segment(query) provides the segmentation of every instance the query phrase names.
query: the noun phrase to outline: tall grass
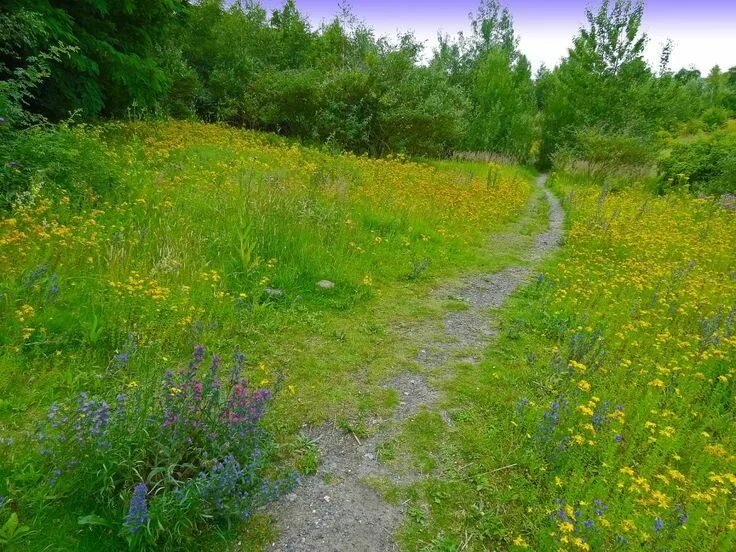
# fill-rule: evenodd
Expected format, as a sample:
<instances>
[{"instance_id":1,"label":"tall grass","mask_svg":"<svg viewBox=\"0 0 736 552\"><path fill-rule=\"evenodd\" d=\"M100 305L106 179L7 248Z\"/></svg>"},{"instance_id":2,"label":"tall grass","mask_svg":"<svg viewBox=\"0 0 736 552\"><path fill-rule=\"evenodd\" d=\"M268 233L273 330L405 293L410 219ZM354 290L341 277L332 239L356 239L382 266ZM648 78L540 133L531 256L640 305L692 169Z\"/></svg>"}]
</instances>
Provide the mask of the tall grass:
<instances>
[{"instance_id":1,"label":"tall grass","mask_svg":"<svg viewBox=\"0 0 736 552\"><path fill-rule=\"evenodd\" d=\"M455 271L475 258L490 231L516 216L527 202L532 187L509 168L491 186L484 176L397 159L379 160L307 149L270 136L199 124L167 123L108 125L83 136L104 153L105 162L84 165L70 189L53 183L53 175L29 171L19 176L39 183L16 197L0 219L0 494L31 532L24 540L31 548L91 546L102 538L113 550L123 541L129 503L141 515L143 500L155 505L154 488L171 493L178 484L155 486L160 467L146 448L156 439L141 441L144 471L116 475L104 495L83 491L82 496L48 490L58 477L49 463L40 461L35 422L45 419L52 404L66 404L71 413L81 391L95 403L113 405L117 395L135 385L155 405L165 370L176 370L197 343L222 353L244 352L243 373L257 387L282 390L283 402L302 390L287 368L258 357L266 341L277 342L296 329L307 334L317 312L348 311L380 295L383 289ZM202 527L191 518L177 522L166 521L173 534L151 532L148 539L132 539L132 543L179 542L199 536ZM92 468L64 473L63 488L91 489L98 488ZM94 185L113 173L121 189L107 190ZM89 518L80 531L76 518L93 513L105 519ZM80 508L88 499L91 506L104 499L105 507ZM127 456L137 443L128 441L121 453ZM47 529L51 519L60 520L57 532ZM94 458L93 467L105 463L104 456Z\"/></svg>"},{"instance_id":2,"label":"tall grass","mask_svg":"<svg viewBox=\"0 0 736 552\"><path fill-rule=\"evenodd\" d=\"M661 198L635 186L619 192L608 192L580 177L558 174L551 182L563 199L569 216L565 248L545 268L535 284L520 292L502 314L502 336L480 368L463 370L449 388L455 413L453 430L441 437L449 475L424 484L415 508L426 502L431 517L407 524L408 541L471 549L506 548L545 550L731 550L736 544L734 381L736 374L736 214L715 200L673 194Z\"/></svg>"}]
</instances>

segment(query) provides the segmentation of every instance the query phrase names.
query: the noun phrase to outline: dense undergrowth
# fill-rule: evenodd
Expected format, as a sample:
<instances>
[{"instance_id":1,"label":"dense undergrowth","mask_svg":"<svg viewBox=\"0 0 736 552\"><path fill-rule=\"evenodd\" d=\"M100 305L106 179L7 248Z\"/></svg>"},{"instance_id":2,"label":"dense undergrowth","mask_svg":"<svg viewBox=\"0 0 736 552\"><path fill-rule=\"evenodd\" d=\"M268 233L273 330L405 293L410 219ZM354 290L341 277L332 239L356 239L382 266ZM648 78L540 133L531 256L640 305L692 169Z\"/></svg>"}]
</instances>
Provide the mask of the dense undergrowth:
<instances>
[{"instance_id":1,"label":"dense undergrowth","mask_svg":"<svg viewBox=\"0 0 736 552\"><path fill-rule=\"evenodd\" d=\"M399 158L379 160L302 148L275 137L209 125L169 122L113 125L90 130L57 130L63 155L52 164L22 162L8 168L22 193L11 193L0 224L0 488L0 525L9 521L7 541L29 549L118 549L125 546L181 547L202 536L207 525L226 529L230 521L247 517L291 483L293 475L278 444L305 421L318 420L345 397L337 391L345 369L324 356L319 367L290 365L294 335L310 339L326 319L351 313L396 286L409 286L474 264L489 232L515 217L528 201L532 185L515 169L458 163L420 164ZM279 413L262 423L261 416L270 403ZM201 344L224 355L204 360ZM64 150L64 140L77 140L80 149ZM27 139L54 140L56 135L38 133Z\"/></svg>"},{"instance_id":2,"label":"dense undergrowth","mask_svg":"<svg viewBox=\"0 0 736 552\"><path fill-rule=\"evenodd\" d=\"M677 194L658 197L639 187L609 193L579 177L557 174L552 184L564 199L569 226L564 249L545 266L536 283L519 292L502 314L502 336L481 366L460 368L457 379L448 385L448 407L453 409L454 431L437 431L437 423L424 425L425 453L437 449L444 476L419 485L409 494L410 516L404 534L408 547L436 550L475 550L503 548L545 550L730 550L736 545L734 426L734 367L736 363L736 212L718 201Z\"/></svg>"}]
</instances>

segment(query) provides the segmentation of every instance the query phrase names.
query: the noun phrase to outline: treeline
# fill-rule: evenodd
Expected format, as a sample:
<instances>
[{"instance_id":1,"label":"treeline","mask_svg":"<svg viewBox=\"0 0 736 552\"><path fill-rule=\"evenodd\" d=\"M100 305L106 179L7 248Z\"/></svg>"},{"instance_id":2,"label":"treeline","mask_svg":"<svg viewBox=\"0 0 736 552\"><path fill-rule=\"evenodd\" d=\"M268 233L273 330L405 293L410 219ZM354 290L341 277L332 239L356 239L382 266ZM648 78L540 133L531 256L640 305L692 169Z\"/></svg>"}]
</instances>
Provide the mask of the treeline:
<instances>
[{"instance_id":1,"label":"treeline","mask_svg":"<svg viewBox=\"0 0 736 552\"><path fill-rule=\"evenodd\" d=\"M627 0L603 1L598 11L587 10L587 24L578 32L565 59L554 69L543 68L533 77L529 60L520 52L510 13L495 0L484 0L471 18L471 32L453 37L443 36L429 60L423 58L423 45L409 33L390 39L378 36L343 7L332 21L313 27L292 0L270 14L256 2L161 0L9 0L0 10L0 110L8 128L49 120L166 116L224 122L372 155L395 153L436 156L458 151L493 152L548 166L558 155L591 158L613 156L635 163L649 152L657 131L719 126L736 111L736 68L722 73L717 67L706 78L693 70L671 71L667 46L658 68L649 67L642 56L646 38L641 31L643 4Z\"/></svg>"}]
</instances>

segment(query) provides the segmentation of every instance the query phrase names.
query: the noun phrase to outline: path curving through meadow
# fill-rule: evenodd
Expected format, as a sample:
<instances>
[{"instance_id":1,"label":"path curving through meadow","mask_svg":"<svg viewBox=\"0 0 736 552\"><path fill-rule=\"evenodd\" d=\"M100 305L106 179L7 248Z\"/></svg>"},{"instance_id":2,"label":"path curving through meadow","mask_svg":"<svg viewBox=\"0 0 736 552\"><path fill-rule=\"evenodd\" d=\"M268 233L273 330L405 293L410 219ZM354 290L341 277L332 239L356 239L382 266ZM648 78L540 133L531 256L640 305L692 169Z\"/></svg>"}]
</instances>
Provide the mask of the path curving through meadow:
<instances>
[{"instance_id":1,"label":"path curving through meadow","mask_svg":"<svg viewBox=\"0 0 736 552\"><path fill-rule=\"evenodd\" d=\"M520 256L521 262L494 273L470 275L438 285L431 294L436 297L452 297L463 302L467 309L445 312L441 331L429 339L427 328L412 328L408 334L415 336L418 353L414 360L420 370L401 374L385 383L384 387L394 389L400 400L391 419L376 421L377 432L363 440L329 423L309 431L307 436L318 443L321 461L316 475L306 478L294 492L281 498L272 510L280 536L269 549L277 551L362 552L398 550L394 534L404 514L402 505L389 504L370 484L371 480L385 479L396 485L406 485L424 476L417 473L391 468L379 460L379 446L397 434L403 423L423 409L436 410L440 394L430 383L431 375L439 373L443 377L450 377L457 363L479 362L486 347L497 335L492 311L501 307L509 296L532 277L536 264L559 248L563 231L564 213L559 201L546 186L547 175L542 175L535 180L548 205L548 229L533 236L533 241ZM518 223L510 226L507 237L515 238L524 224Z\"/></svg>"}]
</instances>

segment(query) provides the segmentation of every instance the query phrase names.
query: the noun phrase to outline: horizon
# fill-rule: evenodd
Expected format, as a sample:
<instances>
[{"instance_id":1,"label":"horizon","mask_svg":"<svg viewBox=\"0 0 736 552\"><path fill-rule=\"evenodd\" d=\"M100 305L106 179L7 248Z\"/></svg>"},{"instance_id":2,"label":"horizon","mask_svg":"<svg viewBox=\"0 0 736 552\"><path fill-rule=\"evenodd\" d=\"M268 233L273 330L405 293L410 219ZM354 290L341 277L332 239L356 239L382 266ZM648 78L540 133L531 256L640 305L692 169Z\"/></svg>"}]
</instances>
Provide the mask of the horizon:
<instances>
[{"instance_id":1,"label":"horizon","mask_svg":"<svg viewBox=\"0 0 736 552\"><path fill-rule=\"evenodd\" d=\"M672 40L673 49L669 64L673 70L696 68L705 76L716 64L723 70L736 66L736 3L725 0L702 0L694 10L692 3L682 0L652 0L646 2L642 28L649 38L645 54L646 61L654 68L658 67L661 52L668 39ZM424 58L429 57L436 46L438 33L457 36L458 32L470 30L469 14L478 8L480 0L458 0L452 4L439 0L354 0L348 3L354 15L374 30L377 36L393 37L402 32L410 31L425 45ZM585 23L585 7L591 5L596 10L600 2L588 2L584 0L564 0L551 6L549 2L534 0L509 0L500 3L511 12L521 52L529 58L535 73L542 64L551 69L566 56L574 36ZM296 0L297 9L316 27L333 19L338 12L339 0ZM282 6L284 0L261 0L260 4L270 12Z\"/></svg>"}]
</instances>

